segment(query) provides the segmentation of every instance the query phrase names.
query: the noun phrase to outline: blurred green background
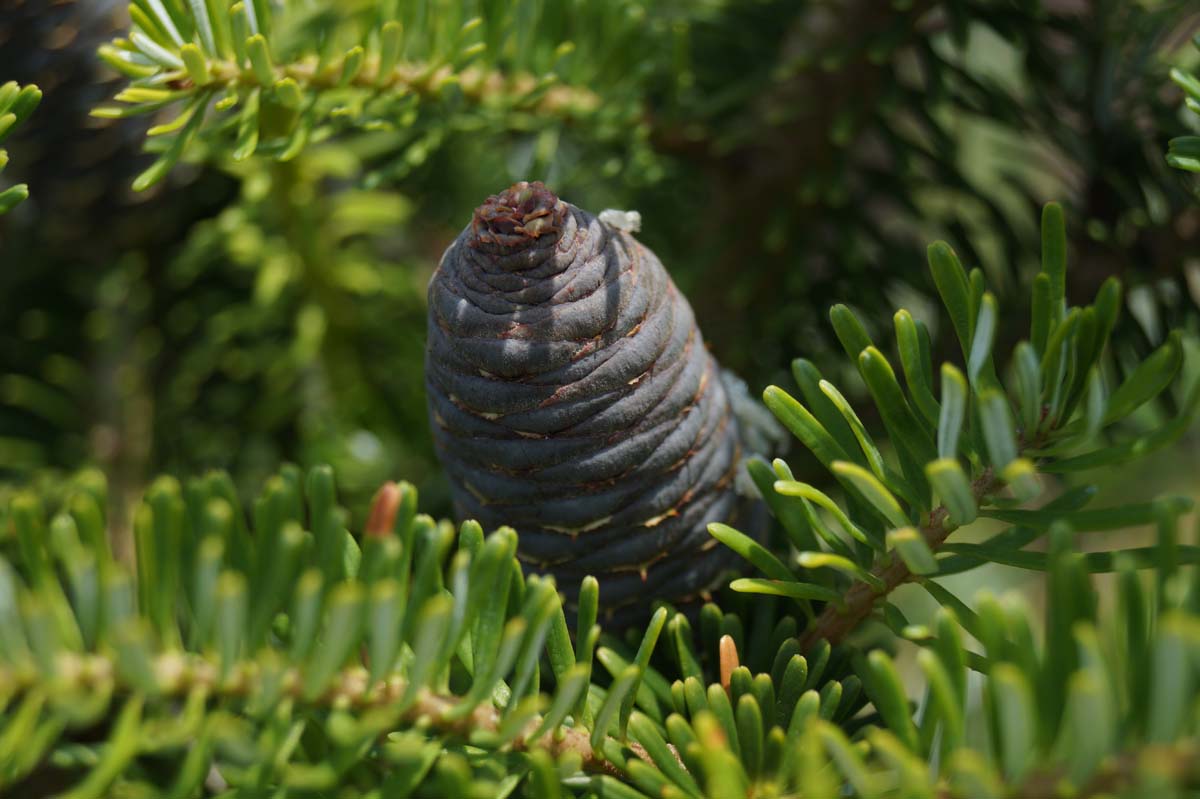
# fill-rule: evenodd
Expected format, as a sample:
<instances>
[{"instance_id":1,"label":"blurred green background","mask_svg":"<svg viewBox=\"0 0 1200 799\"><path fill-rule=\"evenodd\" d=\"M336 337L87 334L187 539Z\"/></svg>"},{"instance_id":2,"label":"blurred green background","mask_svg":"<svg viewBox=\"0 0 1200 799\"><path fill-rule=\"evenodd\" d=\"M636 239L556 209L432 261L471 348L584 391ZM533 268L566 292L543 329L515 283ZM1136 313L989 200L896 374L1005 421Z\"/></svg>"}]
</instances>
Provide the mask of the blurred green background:
<instances>
[{"instance_id":1,"label":"blurred green background","mask_svg":"<svg viewBox=\"0 0 1200 799\"><path fill-rule=\"evenodd\" d=\"M282 163L264 156L237 162L203 145L154 190L135 194L132 179L154 159L142 151L153 119L97 119L88 114L120 84L94 53L128 26L125 4L106 0L6 0L0 14L0 79L39 83L47 98L11 149L8 179L28 182L34 195L0 224L0 478L19 483L98 465L118 496L136 497L153 474L228 469L247 495L283 462L334 464L349 507L362 509L380 481L401 476L418 484L426 510L445 513L448 504L428 435L422 380L426 285L440 255L480 201L518 179L543 179L565 199L596 212L608 207L640 210L642 239L656 251L693 304L711 349L757 391L772 381L787 385L790 358L805 356L853 387L857 376L841 372L825 310L847 301L882 335L899 305L932 324L924 246L935 237L949 239L969 266L981 265L1001 295L1024 296L1038 256L1037 217L1045 200L1061 200L1071 225L1069 298L1088 301L1105 276L1118 273L1126 283L1129 313L1117 337L1116 358L1135 361L1173 325L1196 331L1200 296L1200 210L1195 179L1166 167L1166 141L1188 129L1167 69L1192 60L1189 39L1200 27L1194 2L1077 0L932 2L720 0L526 4L529 42L578 41L562 70L593 107L588 114L556 114L544 103L504 104L450 86L437 99L395 104L389 126L326 124L298 158ZM303 24L334 32L371 10L371 2L310 3ZM584 26L563 11L578 4L603 23ZM1005 319L1013 339L1027 320Z\"/></svg>"}]
</instances>

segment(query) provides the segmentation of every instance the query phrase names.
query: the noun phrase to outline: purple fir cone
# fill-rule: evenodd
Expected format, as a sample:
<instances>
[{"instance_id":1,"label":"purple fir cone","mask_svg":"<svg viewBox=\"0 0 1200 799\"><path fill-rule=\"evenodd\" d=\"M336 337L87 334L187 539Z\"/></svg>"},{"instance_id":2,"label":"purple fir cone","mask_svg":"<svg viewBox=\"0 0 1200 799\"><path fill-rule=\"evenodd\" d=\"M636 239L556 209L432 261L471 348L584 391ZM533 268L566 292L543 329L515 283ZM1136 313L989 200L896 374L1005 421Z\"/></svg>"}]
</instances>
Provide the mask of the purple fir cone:
<instances>
[{"instance_id":1,"label":"purple fir cone","mask_svg":"<svg viewBox=\"0 0 1200 799\"><path fill-rule=\"evenodd\" d=\"M602 604L609 614L629 618L647 613L652 599L685 601L712 587L729 558L705 530L712 520L753 527L757 502L739 493L736 477L743 454L739 424L718 365L705 346L692 311L656 256L629 234L562 200L540 183L521 183L487 200L444 255L430 285L426 378L432 429L460 517L477 519L487 530L507 523L519 532L519 557L528 570L553 574L572 604L581 579L590 573L600 580Z\"/></svg>"}]
</instances>

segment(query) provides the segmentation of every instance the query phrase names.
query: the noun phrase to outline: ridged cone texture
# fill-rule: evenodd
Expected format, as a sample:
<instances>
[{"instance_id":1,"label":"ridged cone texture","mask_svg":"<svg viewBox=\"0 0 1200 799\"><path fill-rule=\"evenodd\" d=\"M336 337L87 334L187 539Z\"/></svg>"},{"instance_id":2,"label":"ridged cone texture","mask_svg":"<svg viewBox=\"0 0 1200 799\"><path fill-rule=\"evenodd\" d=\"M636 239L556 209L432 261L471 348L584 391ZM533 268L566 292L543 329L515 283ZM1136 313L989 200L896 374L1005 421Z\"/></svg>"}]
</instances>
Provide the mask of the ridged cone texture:
<instances>
[{"instance_id":1,"label":"ridged cone texture","mask_svg":"<svg viewBox=\"0 0 1200 799\"><path fill-rule=\"evenodd\" d=\"M553 573L570 602L581 578L590 573L600 579L602 603L610 613L648 611L652 599L684 600L710 587L729 557L705 531L708 521L736 522L749 503L734 489L741 456L738 426L715 360L707 350L692 311L656 256L629 234L560 199L540 183L520 183L487 200L445 254L430 284L426 378L432 427L438 452L449 476L458 513L489 528L507 524L519 531L519 558L532 571Z\"/></svg>"}]
</instances>

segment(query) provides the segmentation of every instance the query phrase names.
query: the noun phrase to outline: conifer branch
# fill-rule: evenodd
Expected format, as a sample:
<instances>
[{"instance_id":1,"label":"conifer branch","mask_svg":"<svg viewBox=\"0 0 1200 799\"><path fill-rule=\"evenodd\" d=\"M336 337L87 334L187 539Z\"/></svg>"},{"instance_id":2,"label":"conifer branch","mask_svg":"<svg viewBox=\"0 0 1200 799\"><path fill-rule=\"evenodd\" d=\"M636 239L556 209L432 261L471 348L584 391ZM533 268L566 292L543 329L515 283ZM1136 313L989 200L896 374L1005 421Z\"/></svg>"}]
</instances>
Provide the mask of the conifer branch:
<instances>
[{"instance_id":1,"label":"conifer branch","mask_svg":"<svg viewBox=\"0 0 1200 799\"><path fill-rule=\"evenodd\" d=\"M895 557L890 561L875 568L872 573L877 577L881 587L871 582L856 582L845 595L845 608L829 603L813 623L806 628L801 639L801 649L808 652L820 641L838 644L868 618L879 602L897 588L916 577L901 558ZM931 551L935 553L957 527L949 521L949 512L945 506L940 506L930 513L928 520L920 526L920 533ZM972 493L977 503L982 504L984 499L1003 486L989 467L972 485Z\"/></svg>"}]
</instances>

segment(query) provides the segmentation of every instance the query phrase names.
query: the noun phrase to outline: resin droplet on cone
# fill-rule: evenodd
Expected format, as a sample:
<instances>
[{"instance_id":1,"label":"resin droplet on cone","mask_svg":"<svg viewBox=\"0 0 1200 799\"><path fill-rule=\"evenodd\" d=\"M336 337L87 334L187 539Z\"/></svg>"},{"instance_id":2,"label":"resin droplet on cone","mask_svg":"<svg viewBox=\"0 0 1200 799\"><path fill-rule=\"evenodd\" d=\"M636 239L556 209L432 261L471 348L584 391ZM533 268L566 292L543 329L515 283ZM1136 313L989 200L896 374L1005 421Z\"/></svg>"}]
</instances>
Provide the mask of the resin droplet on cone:
<instances>
[{"instance_id":1,"label":"resin droplet on cone","mask_svg":"<svg viewBox=\"0 0 1200 799\"><path fill-rule=\"evenodd\" d=\"M743 456L738 427L718 366L706 348L690 307L656 257L629 234L560 199L540 183L520 183L486 201L445 254L430 284L426 377L434 441L451 482L458 513L490 529L506 523L519 531L519 558L532 570L553 574L570 601L585 574L599 578L602 605L611 611L648 612L652 599L684 600L712 586L730 556L706 532L707 522L743 523L755 503L738 493L734 481Z\"/></svg>"}]
</instances>

